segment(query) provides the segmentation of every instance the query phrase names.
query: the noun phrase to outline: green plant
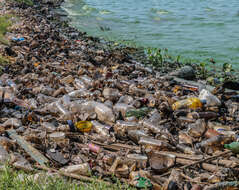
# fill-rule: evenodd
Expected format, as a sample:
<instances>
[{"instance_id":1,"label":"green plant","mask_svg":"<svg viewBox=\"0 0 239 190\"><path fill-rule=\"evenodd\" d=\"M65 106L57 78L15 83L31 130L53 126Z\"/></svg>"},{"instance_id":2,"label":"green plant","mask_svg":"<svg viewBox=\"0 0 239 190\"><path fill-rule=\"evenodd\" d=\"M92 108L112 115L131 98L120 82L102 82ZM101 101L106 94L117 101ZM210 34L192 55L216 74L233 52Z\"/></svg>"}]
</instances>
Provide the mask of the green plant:
<instances>
[{"instance_id":1,"label":"green plant","mask_svg":"<svg viewBox=\"0 0 239 190\"><path fill-rule=\"evenodd\" d=\"M205 62L201 62L200 65L200 73L202 78L206 78L208 73L207 67L207 63Z\"/></svg>"},{"instance_id":2,"label":"green plant","mask_svg":"<svg viewBox=\"0 0 239 190\"><path fill-rule=\"evenodd\" d=\"M1 71L1 66L7 64L11 63L10 62L9 59L8 59L5 57L0 55L0 69Z\"/></svg>"},{"instance_id":3,"label":"green plant","mask_svg":"<svg viewBox=\"0 0 239 190\"><path fill-rule=\"evenodd\" d=\"M164 60L163 55L161 51L161 49L157 48L147 48L146 51L146 55L149 62L151 64L156 67L162 67L163 65Z\"/></svg>"},{"instance_id":4,"label":"green plant","mask_svg":"<svg viewBox=\"0 0 239 190\"><path fill-rule=\"evenodd\" d=\"M4 36L6 33L7 31L8 33L8 28L10 27L12 23L9 18L10 18L10 15L6 15L4 16L0 16L0 43L7 44L8 44L8 42L4 37Z\"/></svg>"},{"instance_id":5,"label":"green plant","mask_svg":"<svg viewBox=\"0 0 239 190\"><path fill-rule=\"evenodd\" d=\"M53 175L49 176L49 172L47 175L45 172L41 171L35 171L37 172L37 176L34 174L29 174L25 173L22 171L17 171L7 165L8 166L1 167L0 176L0 189L15 190L70 190L117 190L121 189L136 190L136 189L126 184L123 184L116 180L116 183L110 186L104 183L100 183L95 180L94 182L90 183L84 183L80 181L76 180L68 179L57 175Z\"/></svg>"}]
</instances>

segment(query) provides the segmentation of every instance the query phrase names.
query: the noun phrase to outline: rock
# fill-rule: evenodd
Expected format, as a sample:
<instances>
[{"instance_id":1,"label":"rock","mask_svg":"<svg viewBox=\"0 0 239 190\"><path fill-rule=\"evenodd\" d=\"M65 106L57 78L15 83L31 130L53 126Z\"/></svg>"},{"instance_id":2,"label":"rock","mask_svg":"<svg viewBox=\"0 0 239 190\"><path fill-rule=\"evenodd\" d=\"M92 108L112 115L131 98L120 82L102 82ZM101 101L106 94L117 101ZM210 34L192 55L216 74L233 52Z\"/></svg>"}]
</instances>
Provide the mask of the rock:
<instances>
[{"instance_id":1,"label":"rock","mask_svg":"<svg viewBox=\"0 0 239 190\"><path fill-rule=\"evenodd\" d=\"M169 75L174 76L185 79L190 80L191 80L195 79L195 75L196 77L194 70L191 66L185 66L175 71L170 73Z\"/></svg>"}]
</instances>

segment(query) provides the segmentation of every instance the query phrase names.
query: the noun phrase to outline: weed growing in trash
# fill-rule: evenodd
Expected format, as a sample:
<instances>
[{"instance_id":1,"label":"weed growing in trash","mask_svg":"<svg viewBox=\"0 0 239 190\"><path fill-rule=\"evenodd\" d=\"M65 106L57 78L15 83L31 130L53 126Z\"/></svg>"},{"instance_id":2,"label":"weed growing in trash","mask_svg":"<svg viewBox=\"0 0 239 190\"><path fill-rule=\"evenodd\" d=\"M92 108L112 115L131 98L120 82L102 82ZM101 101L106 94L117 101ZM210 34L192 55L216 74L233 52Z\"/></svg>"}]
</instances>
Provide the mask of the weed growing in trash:
<instances>
[{"instance_id":1,"label":"weed growing in trash","mask_svg":"<svg viewBox=\"0 0 239 190\"><path fill-rule=\"evenodd\" d=\"M7 31L8 33L8 29L11 25L12 24L10 20L9 19L10 15L3 15L5 16L0 16L0 43L7 44L8 44L8 42L4 37L4 36L6 33Z\"/></svg>"},{"instance_id":2,"label":"weed growing in trash","mask_svg":"<svg viewBox=\"0 0 239 190\"><path fill-rule=\"evenodd\" d=\"M2 69L1 66L2 65L4 65L9 63L9 60L5 57L0 55L0 74Z\"/></svg>"}]
</instances>

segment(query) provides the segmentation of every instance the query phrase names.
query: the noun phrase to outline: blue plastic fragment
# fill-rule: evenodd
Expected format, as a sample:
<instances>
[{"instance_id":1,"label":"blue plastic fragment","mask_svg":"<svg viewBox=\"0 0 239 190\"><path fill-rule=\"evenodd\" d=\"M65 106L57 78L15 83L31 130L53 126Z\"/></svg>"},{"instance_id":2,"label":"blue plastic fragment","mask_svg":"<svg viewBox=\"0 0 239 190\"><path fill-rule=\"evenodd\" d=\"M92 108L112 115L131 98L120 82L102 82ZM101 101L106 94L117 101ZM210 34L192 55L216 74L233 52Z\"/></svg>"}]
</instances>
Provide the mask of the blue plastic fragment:
<instances>
[{"instance_id":1,"label":"blue plastic fragment","mask_svg":"<svg viewBox=\"0 0 239 190\"><path fill-rule=\"evenodd\" d=\"M13 108L16 110L21 110L21 107L17 105Z\"/></svg>"},{"instance_id":2,"label":"blue plastic fragment","mask_svg":"<svg viewBox=\"0 0 239 190\"><path fill-rule=\"evenodd\" d=\"M71 132L75 132L75 126L72 120L67 120L68 126L69 124L70 130Z\"/></svg>"},{"instance_id":3,"label":"blue plastic fragment","mask_svg":"<svg viewBox=\"0 0 239 190\"><path fill-rule=\"evenodd\" d=\"M22 37L19 38L13 37L12 40L15 41L24 41L26 39Z\"/></svg>"}]
</instances>

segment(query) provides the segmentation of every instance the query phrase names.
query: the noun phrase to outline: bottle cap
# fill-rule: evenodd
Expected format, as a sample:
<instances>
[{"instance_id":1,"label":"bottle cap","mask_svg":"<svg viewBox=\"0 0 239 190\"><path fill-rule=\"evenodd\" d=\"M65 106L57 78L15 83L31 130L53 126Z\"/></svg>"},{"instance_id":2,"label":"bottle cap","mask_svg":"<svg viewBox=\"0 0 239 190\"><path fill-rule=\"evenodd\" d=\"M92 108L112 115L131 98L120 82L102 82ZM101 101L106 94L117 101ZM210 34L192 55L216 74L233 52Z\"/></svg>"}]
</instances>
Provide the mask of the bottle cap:
<instances>
[{"instance_id":1,"label":"bottle cap","mask_svg":"<svg viewBox=\"0 0 239 190\"><path fill-rule=\"evenodd\" d=\"M204 99L200 100L202 104L206 104L208 102Z\"/></svg>"}]
</instances>

